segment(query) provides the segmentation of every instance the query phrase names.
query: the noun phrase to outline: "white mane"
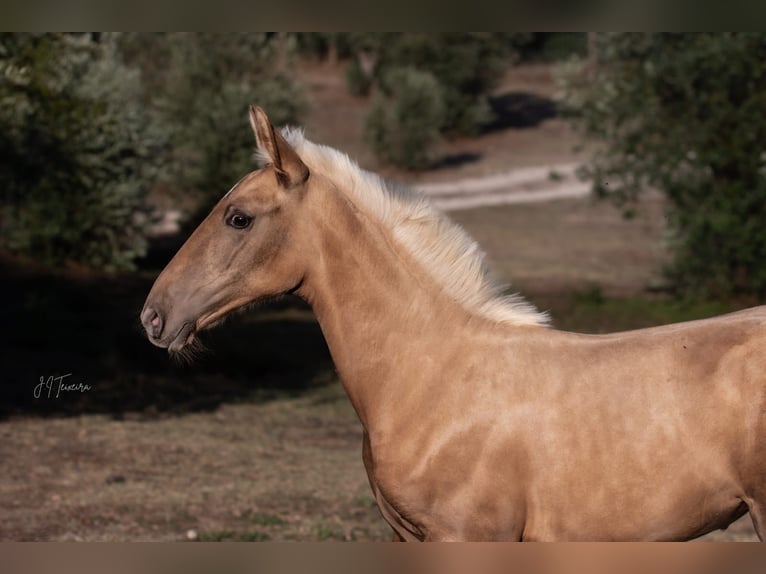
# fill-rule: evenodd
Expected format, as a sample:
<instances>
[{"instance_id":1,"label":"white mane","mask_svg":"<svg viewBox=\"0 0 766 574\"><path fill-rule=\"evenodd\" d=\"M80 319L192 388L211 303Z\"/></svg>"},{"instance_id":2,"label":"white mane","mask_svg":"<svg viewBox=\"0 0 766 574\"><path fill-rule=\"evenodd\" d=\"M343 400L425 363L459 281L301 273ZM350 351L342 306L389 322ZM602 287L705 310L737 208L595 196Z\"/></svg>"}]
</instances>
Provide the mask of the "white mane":
<instances>
[{"instance_id":1,"label":"white mane","mask_svg":"<svg viewBox=\"0 0 766 574\"><path fill-rule=\"evenodd\" d=\"M406 187L388 182L376 174L363 170L345 154L335 149L308 141L301 130L284 127L282 134L310 169L331 179L349 198L352 202L380 220L390 229L396 241L405 249L427 270L449 295L469 310L494 321L519 325L546 325L549 320L547 314L538 311L518 295L501 295L505 287L491 279L485 261L485 255L476 242L461 228L435 209L424 196Z\"/></svg>"}]
</instances>

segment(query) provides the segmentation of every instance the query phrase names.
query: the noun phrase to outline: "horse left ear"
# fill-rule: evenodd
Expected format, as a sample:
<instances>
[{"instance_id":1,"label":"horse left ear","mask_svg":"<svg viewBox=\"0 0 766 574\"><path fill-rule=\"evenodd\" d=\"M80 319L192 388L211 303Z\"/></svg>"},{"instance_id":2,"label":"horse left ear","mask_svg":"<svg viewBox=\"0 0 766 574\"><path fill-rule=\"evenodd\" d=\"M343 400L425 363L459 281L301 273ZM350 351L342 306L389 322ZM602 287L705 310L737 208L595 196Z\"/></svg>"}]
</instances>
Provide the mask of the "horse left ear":
<instances>
[{"instance_id":1,"label":"horse left ear","mask_svg":"<svg viewBox=\"0 0 766 574\"><path fill-rule=\"evenodd\" d=\"M264 111L259 106L249 106L249 119L254 132L258 149L266 154L270 159L270 164L274 167L279 184L288 189L304 183L309 175L309 170L295 151L280 133L273 127Z\"/></svg>"}]
</instances>

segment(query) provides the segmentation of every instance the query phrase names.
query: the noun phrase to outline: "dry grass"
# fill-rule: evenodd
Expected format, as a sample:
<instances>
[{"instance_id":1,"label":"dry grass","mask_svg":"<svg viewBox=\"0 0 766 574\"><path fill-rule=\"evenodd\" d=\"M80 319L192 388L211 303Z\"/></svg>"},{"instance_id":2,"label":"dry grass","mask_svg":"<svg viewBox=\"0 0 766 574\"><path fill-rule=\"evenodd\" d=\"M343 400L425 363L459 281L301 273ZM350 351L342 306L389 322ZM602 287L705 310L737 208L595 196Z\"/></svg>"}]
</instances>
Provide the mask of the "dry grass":
<instances>
[{"instance_id":1,"label":"dry grass","mask_svg":"<svg viewBox=\"0 0 766 574\"><path fill-rule=\"evenodd\" d=\"M487 252L493 269L503 280L512 282L515 288L537 293L567 290L584 290L597 285L607 296L635 296L646 292L647 287L661 282L660 268L666 256L663 248L664 218L662 198L652 195L641 202L637 216L626 220L619 209L607 202L577 199L556 201L540 204L523 204L505 208L490 207L452 213L451 217L465 228Z\"/></svg>"},{"instance_id":2,"label":"dry grass","mask_svg":"<svg viewBox=\"0 0 766 574\"><path fill-rule=\"evenodd\" d=\"M225 404L212 413L196 413L175 417L157 417L147 420L116 420L100 415L53 419L18 418L4 422L1 427L0 484L0 540L81 540L100 541L216 539L240 540L381 540L389 537L389 530L375 509L361 462L361 429L341 388L336 384L310 391L303 396L242 404Z\"/></svg>"}]
</instances>

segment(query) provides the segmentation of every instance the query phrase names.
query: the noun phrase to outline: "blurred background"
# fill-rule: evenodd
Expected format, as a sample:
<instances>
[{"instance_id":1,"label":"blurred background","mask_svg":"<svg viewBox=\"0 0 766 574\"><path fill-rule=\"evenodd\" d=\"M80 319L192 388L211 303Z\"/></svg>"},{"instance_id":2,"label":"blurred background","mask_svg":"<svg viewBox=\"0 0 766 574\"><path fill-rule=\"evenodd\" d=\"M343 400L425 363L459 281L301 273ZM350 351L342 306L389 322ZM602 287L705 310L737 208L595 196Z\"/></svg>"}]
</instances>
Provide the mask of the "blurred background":
<instances>
[{"instance_id":1,"label":"blurred background","mask_svg":"<svg viewBox=\"0 0 766 574\"><path fill-rule=\"evenodd\" d=\"M247 104L263 106L275 125L302 125L309 139L341 149L366 168L419 188L480 242L496 275L552 316L556 328L600 333L704 317L760 303L766 295L766 35L754 34L458 33L0 34L0 314L3 320L0 436L0 540L383 540L391 531L377 513L361 462L361 427L339 385L322 334L308 306L288 297L237 317L202 337L209 350L190 365L177 364L145 339L137 317L154 278L212 206L254 163ZM717 539L751 539L747 517ZM58 392L58 378L76 389Z\"/></svg>"}]
</instances>

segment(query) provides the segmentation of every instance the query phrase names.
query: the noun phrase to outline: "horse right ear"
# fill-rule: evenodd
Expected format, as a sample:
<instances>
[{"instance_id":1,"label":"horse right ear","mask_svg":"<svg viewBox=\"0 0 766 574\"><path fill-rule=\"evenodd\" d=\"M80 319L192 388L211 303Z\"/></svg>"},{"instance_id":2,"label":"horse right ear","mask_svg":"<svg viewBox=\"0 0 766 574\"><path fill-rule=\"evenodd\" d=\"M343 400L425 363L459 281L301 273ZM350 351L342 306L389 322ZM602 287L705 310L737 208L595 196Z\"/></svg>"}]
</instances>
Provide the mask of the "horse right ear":
<instances>
[{"instance_id":1,"label":"horse right ear","mask_svg":"<svg viewBox=\"0 0 766 574\"><path fill-rule=\"evenodd\" d=\"M266 155L268 159L268 164L274 167L279 184L286 188L292 188L305 182L309 175L309 170L292 147L284 138L279 131L275 130L264 111L259 106L249 106L249 118L255 137L258 150Z\"/></svg>"}]
</instances>

